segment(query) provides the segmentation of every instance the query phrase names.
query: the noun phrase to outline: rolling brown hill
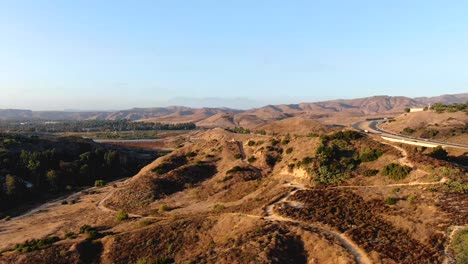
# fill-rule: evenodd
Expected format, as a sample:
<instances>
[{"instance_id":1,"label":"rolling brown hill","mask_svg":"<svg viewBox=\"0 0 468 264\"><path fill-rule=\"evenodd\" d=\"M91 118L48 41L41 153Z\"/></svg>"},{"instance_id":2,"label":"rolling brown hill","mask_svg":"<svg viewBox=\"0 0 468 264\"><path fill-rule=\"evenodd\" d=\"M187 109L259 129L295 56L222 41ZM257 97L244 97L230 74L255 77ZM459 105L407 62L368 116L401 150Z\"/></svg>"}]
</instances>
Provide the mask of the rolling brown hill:
<instances>
[{"instance_id":1,"label":"rolling brown hill","mask_svg":"<svg viewBox=\"0 0 468 264\"><path fill-rule=\"evenodd\" d=\"M455 193L450 182L467 184L465 174L448 163L436 160L417 151L389 144L376 137L351 131L341 131L323 134L319 137L236 134L219 128L199 132L182 147L144 167L137 175L124 181L83 192L71 203L52 202L45 209L21 218L1 220L0 245L0 263L260 263L440 263L451 260L451 255L445 250L452 242L452 229L468 224L465 193ZM411 165L410 171L402 178L389 177L382 167L393 163ZM275 122L278 126L304 123L314 125L313 121L294 117Z\"/></svg>"},{"instance_id":2,"label":"rolling brown hill","mask_svg":"<svg viewBox=\"0 0 468 264\"><path fill-rule=\"evenodd\" d=\"M447 104L460 103L464 103L468 102L468 93L464 93L462 94L444 95L433 97L423 97L415 98L416 101L426 104L440 103Z\"/></svg>"},{"instance_id":3,"label":"rolling brown hill","mask_svg":"<svg viewBox=\"0 0 468 264\"><path fill-rule=\"evenodd\" d=\"M468 94L458 94L456 95L446 95L428 98L424 97L414 99L400 96L376 96L364 98L295 104L269 105L263 107L246 110L238 110L226 108L194 108L179 106L148 108L136 108L118 111L100 111L78 112L56 111L38 111L7 109L0 109L0 119L13 119L20 120L35 119L58 120L81 120L92 119L109 120L128 119L134 121L145 121L169 123L194 122L200 127L244 127L250 129L276 121L296 116L302 116L313 119L328 119L338 116L342 119L349 117L354 117L384 114L402 113L404 108L423 107L432 102L453 103L466 102Z\"/></svg>"},{"instance_id":4,"label":"rolling brown hill","mask_svg":"<svg viewBox=\"0 0 468 264\"><path fill-rule=\"evenodd\" d=\"M310 119L303 117L299 116L297 117L293 117L284 119L267 124L256 127L256 130L263 130L267 132L265 133L272 134L282 134L301 135L305 135L313 133L314 134L321 134L326 132L330 130L322 124L320 122Z\"/></svg>"},{"instance_id":5,"label":"rolling brown hill","mask_svg":"<svg viewBox=\"0 0 468 264\"><path fill-rule=\"evenodd\" d=\"M337 100L311 103L307 103L273 106L269 106L249 111L251 113L269 118L281 119L292 115L307 114L320 114L344 112L356 113L364 115L368 115L403 112L404 108L409 107L423 107L425 105L411 98L403 97L377 96L347 100Z\"/></svg>"},{"instance_id":6,"label":"rolling brown hill","mask_svg":"<svg viewBox=\"0 0 468 264\"><path fill-rule=\"evenodd\" d=\"M224 108L197 108L197 109L185 107L172 107L168 108L173 111L166 114L153 117L146 118L142 118L138 119L139 121L156 122L167 123L171 123L198 122L213 116L217 114L232 114L240 112L239 110L235 110Z\"/></svg>"},{"instance_id":7,"label":"rolling brown hill","mask_svg":"<svg viewBox=\"0 0 468 264\"><path fill-rule=\"evenodd\" d=\"M404 108L422 107L426 106L413 99L405 97L376 96L372 97L348 100L337 100L321 102L281 105L269 105L264 107L252 109L235 114L227 115L218 115L206 120L201 121L196 125L210 127L224 127L235 126L253 129L277 121L298 116L306 117L310 119L316 119L329 118L335 116L354 117L383 114L400 113L404 111Z\"/></svg>"},{"instance_id":8,"label":"rolling brown hill","mask_svg":"<svg viewBox=\"0 0 468 264\"><path fill-rule=\"evenodd\" d=\"M402 114L396 117L393 122L388 122L381 125L381 128L396 133L400 133L416 137L462 144L466 144L468 141L468 116L465 112L445 113L437 113L434 111L429 110L429 111L416 112L412 113Z\"/></svg>"}]
</instances>

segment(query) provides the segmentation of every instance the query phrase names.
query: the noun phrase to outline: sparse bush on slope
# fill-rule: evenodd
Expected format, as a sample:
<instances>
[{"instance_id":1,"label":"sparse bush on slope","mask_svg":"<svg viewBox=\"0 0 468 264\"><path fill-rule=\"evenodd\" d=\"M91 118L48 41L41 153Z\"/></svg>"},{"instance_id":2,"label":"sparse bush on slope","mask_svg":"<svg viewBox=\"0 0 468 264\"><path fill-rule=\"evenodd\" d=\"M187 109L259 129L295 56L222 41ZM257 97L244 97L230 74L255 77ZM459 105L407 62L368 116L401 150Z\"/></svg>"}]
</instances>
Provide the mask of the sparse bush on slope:
<instances>
[{"instance_id":1,"label":"sparse bush on slope","mask_svg":"<svg viewBox=\"0 0 468 264\"><path fill-rule=\"evenodd\" d=\"M459 231L454 237L451 247L453 250L455 254L455 258L457 263L461 264L466 263L468 263L468 229L464 229L464 230Z\"/></svg>"},{"instance_id":2,"label":"sparse bush on slope","mask_svg":"<svg viewBox=\"0 0 468 264\"><path fill-rule=\"evenodd\" d=\"M391 163L387 165L382 169L382 174L389 177L391 179L396 180L400 180L405 178L408 176L412 169L411 167L394 163Z\"/></svg>"}]
</instances>

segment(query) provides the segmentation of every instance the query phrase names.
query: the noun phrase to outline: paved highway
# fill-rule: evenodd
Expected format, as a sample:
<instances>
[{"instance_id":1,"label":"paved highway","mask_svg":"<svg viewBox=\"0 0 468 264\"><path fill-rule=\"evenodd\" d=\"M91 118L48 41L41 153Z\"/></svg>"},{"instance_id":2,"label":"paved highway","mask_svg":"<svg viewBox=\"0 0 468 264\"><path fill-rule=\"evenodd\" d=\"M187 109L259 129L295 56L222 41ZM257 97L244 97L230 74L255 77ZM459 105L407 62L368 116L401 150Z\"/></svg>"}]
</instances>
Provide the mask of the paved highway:
<instances>
[{"instance_id":1,"label":"paved highway","mask_svg":"<svg viewBox=\"0 0 468 264\"><path fill-rule=\"evenodd\" d=\"M428 145L447 147L458 148L468 150L468 145L466 145L451 143L435 141L429 139L425 139L407 136L386 131L380 128L378 125L386 120L383 119L379 120L363 121L353 124L351 127L359 131L367 130L371 133L375 134L379 134L386 137L409 142L408 144L414 143L418 143ZM368 129L363 129L362 126L367 123L368 125Z\"/></svg>"}]
</instances>

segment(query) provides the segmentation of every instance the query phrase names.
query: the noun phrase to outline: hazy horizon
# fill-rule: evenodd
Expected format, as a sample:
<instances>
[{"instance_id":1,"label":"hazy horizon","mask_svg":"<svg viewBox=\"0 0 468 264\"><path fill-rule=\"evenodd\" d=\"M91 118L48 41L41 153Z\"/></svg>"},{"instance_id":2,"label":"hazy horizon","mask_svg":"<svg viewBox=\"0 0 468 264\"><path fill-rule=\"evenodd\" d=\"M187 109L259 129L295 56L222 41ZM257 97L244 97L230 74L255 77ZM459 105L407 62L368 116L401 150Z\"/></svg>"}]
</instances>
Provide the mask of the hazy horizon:
<instances>
[{"instance_id":1,"label":"hazy horizon","mask_svg":"<svg viewBox=\"0 0 468 264\"><path fill-rule=\"evenodd\" d=\"M102 107L102 108L52 108L39 109L29 108L4 108L0 106L0 110L10 109L15 110L49 111L80 112L92 112L96 111L103 112L109 112L134 109L135 108L145 108L172 107L207 108L229 108L235 110L245 110L263 107L269 105L282 105L308 103L323 102L337 100L347 100L390 95L373 95L366 97L360 97L344 98L338 97L334 98L330 97L321 99L312 97L304 98L297 97L281 98L277 98L265 101L260 99L257 100L246 98L191 98L183 97L173 98L166 101L159 101L152 105L138 105L109 108ZM430 96L417 96L413 97L407 97L410 98L432 97ZM459 95L457 94L440 94L434 96L453 95ZM398 95L391 97L400 97ZM466 93L458 93L461 94L468 94Z\"/></svg>"},{"instance_id":2,"label":"hazy horizon","mask_svg":"<svg viewBox=\"0 0 468 264\"><path fill-rule=\"evenodd\" d=\"M0 43L0 108L45 110L81 109L109 110L172 105L176 102L211 103L206 107L223 106L242 109L272 104L282 104L365 97L379 95L415 97L462 93L468 91L468 78L465 73L468 63L468 18L465 13L468 4L461 1L449 4L436 1L394 1L386 3L371 1L329 1L325 2L241 1L230 2L202 1L195 3L180 1L138 1L138 4L124 1L7 1L0 3L0 35L4 37ZM215 98L214 103L205 98ZM223 102L228 105L215 105Z\"/></svg>"}]
</instances>

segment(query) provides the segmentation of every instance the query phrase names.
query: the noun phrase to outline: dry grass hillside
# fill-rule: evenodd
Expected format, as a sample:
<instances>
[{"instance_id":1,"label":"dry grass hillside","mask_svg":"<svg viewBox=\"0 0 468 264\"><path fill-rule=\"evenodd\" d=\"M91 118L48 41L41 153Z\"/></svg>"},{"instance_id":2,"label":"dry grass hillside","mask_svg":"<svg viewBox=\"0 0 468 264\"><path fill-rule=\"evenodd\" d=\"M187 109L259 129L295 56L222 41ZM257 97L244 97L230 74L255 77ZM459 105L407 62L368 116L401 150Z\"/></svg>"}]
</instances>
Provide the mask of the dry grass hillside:
<instances>
[{"instance_id":1,"label":"dry grass hillside","mask_svg":"<svg viewBox=\"0 0 468 264\"><path fill-rule=\"evenodd\" d=\"M203 127L242 127L252 129L264 126L268 126L268 124L293 117L300 117L318 120L331 124L349 124L350 120L361 118L365 116L382 115L386 115L403 112L404 108L411 107L423 107L424 105L412 99L404 97L375 96L372 97L348 100L339 100L311 103L307 103L284 105L270 105L237 113L221 113L207 118L198 122L197 125Z\"/></svg>"},{"instance_id":2,"label":"dry grass hillside","mask_svg":"<svg viewBox=\"0 0 468 264\"><path fill-rule=\"evenodd\" d=\"M156 116L147 118L140 118L139 121L155 122L168 123L179 123L192 122L196 123L218 114L222 114L226 113L227 114L240 112L235 110L220 108L199 108L197 109L185 107L171 107L169 112L163 115Z\"/></svg>"},{"instance_id":3,"label":"dry grass hillside","mask_svg":"<svg viewBox=\"0 0 468 264\"><path fill-rule=\"evenodd\" d=\"M467 198L467 174L449 163L429 157L414 149L391 144L378 138L352 131L336 131L306 136L288 132L288 126L306 123L305 130L318 125L299 118L281 120L274 127L280 134L273 136L232 133L220 128L197 132L190 136L184 146L150 164L130 179L80 195L75 204L52 203L42 211L18 219L2 220L0 227L0 263L295 263L440 263L453 260L455 252L450 246L455 228L468 225Z\"/></svg>"},{"instance_id":4,"label":"dry grass hillside","mask_svg":"<svg viewBox=\"0 0 468 264\"><path fill-rule=\"evenodd\" d=\"M38 111L7 109L0 109L0 119L36 119L59 120L81 120L90 119L113 120L124 119L171 123L196 122L199 126L210 127L226 127L239 126L251 128L275 121L295 116L304 116L318 118L324 118L337 115L349 117L401 113L407 107L423 107L432 102L455 103L466 102L466 94L459 94L427 98L410 98L399 96L376 96L364 98L293 104L271 105L243 111L226 108L195 108L178 106L147 108L135 108L126 110L81 112L77 111Z\"/></svg>"},{"instance_id":5,"label":"dry grass hillside","mask_svg":"<svg viewBox=\"0 0 468 264\"><path fill-rule=\"evenodd\" d=\"M397 116L394 122L388 122L381 125L383 129L397 133L401 133L417 137L434 139L444 141L463 144L467 144L468 140L468 114L463 112L447 113L437 113L433 111L424 111L422 112L408 113Z\"/></svg>"},{"instance_id":6,"label":"dry grass hillside","mask_svg":"<svg viewBox=\"0 0 468 264\"><path fill-rule=\"evenodd\" d=\"M291 117L293 118L288 118L278 121L273 122L268 124L256 127L255 130L263 130L270 134L290 134L294 135L321 134L330 130L320 123L314 120L302 117Z\"/></svg>"}]
</instances>

